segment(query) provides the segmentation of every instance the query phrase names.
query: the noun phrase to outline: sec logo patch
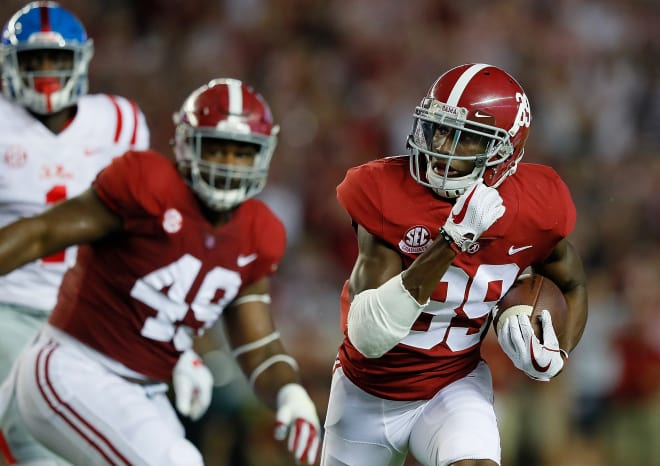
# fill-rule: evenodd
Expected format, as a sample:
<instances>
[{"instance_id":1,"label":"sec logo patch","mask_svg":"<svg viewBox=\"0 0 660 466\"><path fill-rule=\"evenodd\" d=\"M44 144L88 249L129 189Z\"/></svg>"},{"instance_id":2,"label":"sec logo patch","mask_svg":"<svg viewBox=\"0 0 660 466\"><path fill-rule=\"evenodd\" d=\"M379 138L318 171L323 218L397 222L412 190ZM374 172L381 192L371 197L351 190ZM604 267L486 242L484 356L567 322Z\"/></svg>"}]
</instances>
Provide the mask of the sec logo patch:
<instances>
[{"instance_id":1,"label":"sec logo patch","mask_svg":"<svg viewBox=\"0 0 660 466\"><path fill-rule=\"evenodd\" d=\"M399 242L398 246L401 251L408 254L420 254L426 250L432 243L431 235L429 231L425 226L418 225L408 229L405 234L403 239Z\"/></svg>"}]
</instances>

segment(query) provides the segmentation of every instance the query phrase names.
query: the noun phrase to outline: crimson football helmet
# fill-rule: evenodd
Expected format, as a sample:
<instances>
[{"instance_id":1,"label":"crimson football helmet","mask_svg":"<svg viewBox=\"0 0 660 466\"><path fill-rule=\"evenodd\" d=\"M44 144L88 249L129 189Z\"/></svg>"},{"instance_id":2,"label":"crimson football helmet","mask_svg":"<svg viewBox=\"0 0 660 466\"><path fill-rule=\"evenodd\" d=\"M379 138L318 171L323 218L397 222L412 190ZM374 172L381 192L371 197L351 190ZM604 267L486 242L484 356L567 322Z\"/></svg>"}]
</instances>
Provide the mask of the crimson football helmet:
<instances>
[{"instance_id":1,"label":"crimson football helmet","mask_svg":"<svg viewBox=\"0 0 660 466\"><path fill-rule=\"evenodd\" d=\"M277 141L279 126L274 125L270 108L262 96L237 79L215 79L197 89L187 98L179 111L173 115L176 127L174 150L179 168L185 173L192 188L204 203L214 210L221 211L230 209L247 199L256 195L264 188L267 179L270 163ZM248 167L216 163L202 159L202 138L210 138L255 144L259 148L253 165Z\"/></svg>"},{"instance_id":2,"label":"crimson football helmet","mask_svg":"<svg viewBox=\"0 0 660 466\"><path fill-rule=\"evenodd\" d=\"M3 28L0 40L0 61L2 65L2 91L6 98L39 114L50 114L75 104L79 97L88 92L88 66L93 54L93 41L89 39L83 25L72 13L51 1L35 1L25 6L13 15ZM57 70L25 70L20 67L21 54L37 50L66 51L72 53L73 65L71 69Z\"/></svg>"},{"instance_id":3,"label":"crimson football helmet","mask_svg":"<svg viewBox=\"0 0 660 466\"><path fill-rule=\"evenodd\" d=\"M419 183L432 189L442 197L456 198L481 179L488 186L497 187L510 175L514 173L523 154L531 120L530 104L524 91L515 79L498 67L485 64L465 64L449 70L436 80L414 113L412 130L406 143L410 152L410 170L413 177ZM460 155L454 152L460 142L469 142L482 149L478 154ZM474 168L470 173L456 171L457 160L474 162ZM441 152L434 139L439 134L449 138L448 150Z\"/></svg>"}]
</instances>

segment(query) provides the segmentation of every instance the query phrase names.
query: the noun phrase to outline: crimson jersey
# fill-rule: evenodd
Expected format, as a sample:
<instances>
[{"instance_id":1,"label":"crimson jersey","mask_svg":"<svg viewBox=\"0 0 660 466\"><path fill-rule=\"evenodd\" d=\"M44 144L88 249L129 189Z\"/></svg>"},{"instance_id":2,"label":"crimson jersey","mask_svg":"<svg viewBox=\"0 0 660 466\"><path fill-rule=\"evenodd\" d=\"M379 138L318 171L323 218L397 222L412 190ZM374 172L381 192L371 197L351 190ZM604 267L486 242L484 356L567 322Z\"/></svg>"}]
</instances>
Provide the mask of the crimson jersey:
<instances>
[{"instance_id":1,"label":"crimson jersey","mask_svg":"<svg viewBox=\"0 0 660 466\"><path fill-rule=\"evenodd\" d=\"M480 360L480 347L490 322L491 307L502 297L525 268L548 257L555 245L573 229L576 218L575 208L567 187L554 170L546 166L521 163L515 175L508 178L498 189L506 209L504 214L467 252L457 256L433 292L430 302L414 324L409 334L394 348L378 359L367 359L353 347L347 336L346 321L349 308L347 281L342 292L341 317L344 339L339 350L339 358L346 376L367 392L386 399L399 400L430 399L439 389L471 372ZM417 183L410 175L408 157L400 156L376 160L351 169L337 189L338 198L353 220L373 235L381 239L399 253L405 269L437 239L452 207L451 203L435 195L432 190Z\"/></svg>"},{"instance_id":2,"label":"crimson jersey","mask_svg":"<svg viewBox=\"0 0 660 466\"><path fill-rule=\"evenodd\" d=\"M285 248L285 232L282 223L262 202L250 198L237 208L228 223L214 228L203 216L197 200L172 163L156 152L127 152L99 174L93 185L103 202L122 219L123 231L106 239L80 247L76 264L65 275L57 303L49 322L86 344L130 368L156 380L169 380L174 366L181 352L191 347L193 337L212 325L242 288L273 272L277 267Z\"/></svg>"}]
</instances>

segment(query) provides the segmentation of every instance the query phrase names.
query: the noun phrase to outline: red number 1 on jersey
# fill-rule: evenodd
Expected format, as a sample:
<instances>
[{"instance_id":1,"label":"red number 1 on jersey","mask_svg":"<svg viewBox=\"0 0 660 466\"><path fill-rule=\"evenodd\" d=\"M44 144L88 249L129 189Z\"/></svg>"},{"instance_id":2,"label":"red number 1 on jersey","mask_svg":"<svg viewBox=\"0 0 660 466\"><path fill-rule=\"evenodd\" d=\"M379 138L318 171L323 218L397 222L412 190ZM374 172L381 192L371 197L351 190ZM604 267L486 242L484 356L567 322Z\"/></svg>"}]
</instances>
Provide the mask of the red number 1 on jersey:
<instances>
[{"instance_id":1,"label":"red number 1 on jersey","mask_svg":"<svg viewBox=\"0 0 660 466\"><path fill-rule=\"evenodd\" d=\"M46 204L50 206L51 205L67 199L66 185L55 185L51 190L47 192L46 197ZM42 258L42 262L47 263L61 263L65 262L65 251L60 251L49 256Z\"/></svg>"}]
</instances>

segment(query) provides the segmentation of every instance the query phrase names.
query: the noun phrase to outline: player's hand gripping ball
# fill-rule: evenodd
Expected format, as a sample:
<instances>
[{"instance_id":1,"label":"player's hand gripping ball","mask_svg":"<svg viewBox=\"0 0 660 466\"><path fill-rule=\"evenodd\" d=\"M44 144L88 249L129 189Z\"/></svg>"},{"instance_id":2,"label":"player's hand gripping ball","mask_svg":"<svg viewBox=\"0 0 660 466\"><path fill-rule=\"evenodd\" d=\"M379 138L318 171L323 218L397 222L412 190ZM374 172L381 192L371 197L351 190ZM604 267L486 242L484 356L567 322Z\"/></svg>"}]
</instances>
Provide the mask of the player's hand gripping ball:
<instances>
[{"instance_id":1,"label":"player's hand gripping ball","mask_svg":"<svg viewBox=\"0 0 660 466\"><path fill-rule=\"evenodd\" d=\"M563 295L557 286L550 280L538 274L531 274L520 277L493 309L494 317L493 324L501 347L510 358L515 366L536 380L547 381L559 373L563 367L567 354L559 345L559 341L565 333L568 313L567 305Z\"/></svg>"}]
</instances>

